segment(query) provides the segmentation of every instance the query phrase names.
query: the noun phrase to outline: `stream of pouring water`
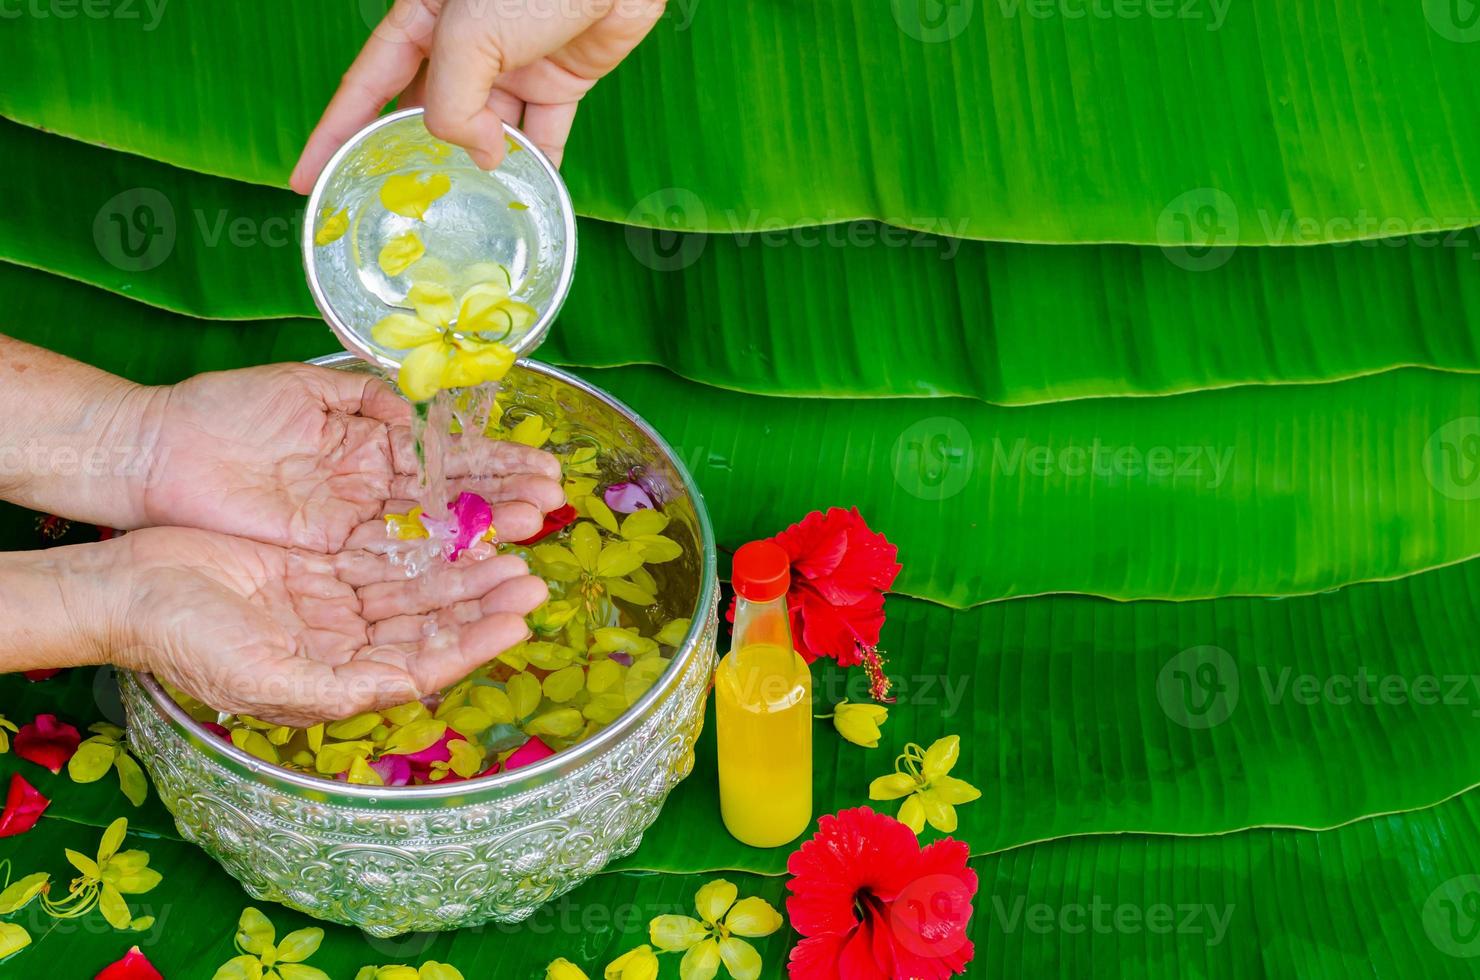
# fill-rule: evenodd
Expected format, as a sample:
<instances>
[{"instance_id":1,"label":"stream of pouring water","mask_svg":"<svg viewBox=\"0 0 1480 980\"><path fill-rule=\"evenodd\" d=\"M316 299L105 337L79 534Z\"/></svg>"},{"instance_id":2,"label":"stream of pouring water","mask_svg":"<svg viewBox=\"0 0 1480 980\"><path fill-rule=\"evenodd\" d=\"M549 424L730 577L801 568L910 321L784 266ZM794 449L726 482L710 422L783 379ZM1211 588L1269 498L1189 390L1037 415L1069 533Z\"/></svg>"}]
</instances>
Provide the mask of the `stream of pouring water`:
<instances>
[{"instance_id":1,"label":"stream of pouring water","mask_svg":"<svg viewBox=\"0 0 1480 980\"><path fill-rule=\"evenodd\" d=\"M494 440L485 435L492 415L497 410L496 398L501 386L494 382L473 388L440 392L429 402L415 408L412 431L418 468L419 505L427 516L439 519L446 517L465 477L488 476L479 461L487 459ZM408 578L437 575L446 564L447 538L434 533L430 537L402 540L387 526L390 561L402 567ZM463 553L478 561L493 556L495 546L482 541Z\"/></svg>"}]
</instances>

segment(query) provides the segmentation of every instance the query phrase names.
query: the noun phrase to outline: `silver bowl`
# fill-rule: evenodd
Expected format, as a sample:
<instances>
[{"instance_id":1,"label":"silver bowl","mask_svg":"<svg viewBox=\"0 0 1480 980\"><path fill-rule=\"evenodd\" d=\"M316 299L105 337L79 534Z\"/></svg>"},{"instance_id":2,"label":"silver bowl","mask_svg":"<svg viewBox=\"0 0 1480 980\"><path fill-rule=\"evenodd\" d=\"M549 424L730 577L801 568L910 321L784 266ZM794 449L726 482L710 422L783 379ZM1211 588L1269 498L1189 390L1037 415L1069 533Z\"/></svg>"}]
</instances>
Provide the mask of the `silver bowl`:
<instances>
[{"instance_id":1,"label":"silver bowl","mask_svg":"<svg viewBox=\"0 0 1480 980\"><path fill-rule=\"evenodd\" d=\"M555 165L523 133L505 124L505 134L512 149L496 171L482 171L464 150L434 138L425 128L422 108L412 108L385 115L362 129L333 156L320 175L307 202L301 242L309 288L317 307L346 348L392 372L398 368L403 352L382 346L371 335L372 326L390 313L410 309L406 298L413 279L426 275L426 263L436 261L445 267L439 280L457 296L475 280L463 281L461 271L494 262L510 274L514 297L534 307L539 318L520 335L501 339L515 354L527 355L541 343L571 290L577 253L576 217L569 193ZM449 175L452 186L423 221L387 212L376 200L381 185L389 175L434 171ZM375 262L381 247L390 239L411 230L424 240L428 255L399 276L387 277ZM350 229L331 244L320 246L315 241L324 209L350 211Z\"/></svg>"},{"instance_id":2,"label":"silver bowl","mask_svg":"<svg viewBox=\"0 0 1480 980\"><path fill-rule=\"evenodd\" d=\"M121 674L130 748L145 766L182 836L207 852L255 898L275 902L382 937L521 920L636 848L674 786L690 773L715 657L718 622L714 539L701 496L671 448L633 411L579 379L542 364L520 361L506 382L516 406L548 413L554 406L602 445L620 447L622 465L642 466L666 493L663 507L688 540L688 556L652 569L662 590L663 616L691 616L692 628L659 681L621 717L586 741L526 768L469 782L396 788L351 785L271 766L203 730L148 674ZM345 353L315 362L346 370L370 370L363 362Z\"/></svg>"}]
</instances>

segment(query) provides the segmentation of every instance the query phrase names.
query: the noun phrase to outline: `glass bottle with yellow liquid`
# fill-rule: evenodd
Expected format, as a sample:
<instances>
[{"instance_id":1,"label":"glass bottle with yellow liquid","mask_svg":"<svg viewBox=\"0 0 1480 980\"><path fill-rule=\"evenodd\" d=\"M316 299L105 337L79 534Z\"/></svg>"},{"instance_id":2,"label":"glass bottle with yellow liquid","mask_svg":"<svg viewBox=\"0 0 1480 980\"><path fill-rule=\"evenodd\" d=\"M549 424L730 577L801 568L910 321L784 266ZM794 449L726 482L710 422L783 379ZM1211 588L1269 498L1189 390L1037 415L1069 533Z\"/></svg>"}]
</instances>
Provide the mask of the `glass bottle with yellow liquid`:
<instances>
[{"instance_id":1,"label":"glass bottle with yellow liquid","mask_svg":"<svg viewBox=\"0 0 1480 980\"><path fill-rule=\"evenodd\" d=\"M738 840L754 847L777 847L795 840L810 826L812 815L812 682L807 662L794 651L785 600L791 576L787 553L772 541L759 541L743 545L734 556L732 581L738 595L731 652L722 659L715 676L719 784L722 816L727 829Z\"/></svg>"}]
</instances>

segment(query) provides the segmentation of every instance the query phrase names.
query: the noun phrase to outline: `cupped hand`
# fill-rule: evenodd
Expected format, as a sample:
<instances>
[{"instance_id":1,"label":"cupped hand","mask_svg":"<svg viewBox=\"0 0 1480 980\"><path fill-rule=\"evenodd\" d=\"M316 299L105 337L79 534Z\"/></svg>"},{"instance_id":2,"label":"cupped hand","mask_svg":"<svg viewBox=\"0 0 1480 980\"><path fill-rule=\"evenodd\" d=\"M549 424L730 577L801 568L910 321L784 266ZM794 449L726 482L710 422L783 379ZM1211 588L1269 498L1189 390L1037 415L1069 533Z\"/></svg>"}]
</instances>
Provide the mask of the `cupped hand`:
<instances>
[{"instance_id":1,"label":"cupped hand","mask_svg":"<svg viewBox=\"0 0 1480 980\"><path fill-rule=\"evenodd\" d=\"M348 71L308 141L291 177L292 188L306 195L331 155L397 96L401 107L425 105L427 129L440 138L465 147L479 167L495 169L504 155L503 121L520 128L559 165L580 99L642 40L662 15L666 0L534 0L504 4L491 0L397 0Z\"/></svg>"},{"instance_id":2,"label":"cupped hand","mask_svg":"<svg viewBox=\"0 0 1480 980\"><path fill-rule=\"evenodd\" d=\"M217 709L299 727L408 702L451 685L530 634L523 618L548 597L546 586L514 555L460 563L411 580L383 552L353 549L330 555L283 548L193 529L151 528L125 535L127 596L120 609L131 667L145 669Z\"/></svg>"},{"instance_id":3,"label":"cupped hand","mask_svg":"<svg viewBox=\"0 0 1480 980\"><path fill-rule=\"evenodd\" d=\"M403 502L420 497L408 406L388 385L373 376L307 365L287 364L202 375L160 392L157 406L151 410L155 465L145 480L144 516L148 525L195 527L323 553L337 552L357 526L382 517L390 502ZM538 532L545 513L563 504L559 462L550 454L521 445L478 439L458 441L446 468L454 491L471 489L493 505L494 527L503 541L519 541Z\"/></svg>"}]
</instances>

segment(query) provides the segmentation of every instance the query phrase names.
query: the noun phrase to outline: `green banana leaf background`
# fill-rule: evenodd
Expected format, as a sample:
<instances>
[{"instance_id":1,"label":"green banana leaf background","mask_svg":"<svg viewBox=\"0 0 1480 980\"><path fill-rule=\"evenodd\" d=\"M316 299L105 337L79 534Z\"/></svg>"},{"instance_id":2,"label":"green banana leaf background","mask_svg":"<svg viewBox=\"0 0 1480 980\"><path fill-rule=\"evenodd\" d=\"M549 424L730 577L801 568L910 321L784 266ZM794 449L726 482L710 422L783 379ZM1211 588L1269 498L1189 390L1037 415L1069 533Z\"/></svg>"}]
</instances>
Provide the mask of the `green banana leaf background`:
<instances>
[{"instance_id":1,"label":"green banana leaf background","mask_svg":"<svg viewBox=\"0 0 1480 980\"><path fill-rule=\"evenodd\" d=\"M961 736L960 774L984 793L957 811L978 880L968 977L1469 977L1480 964L1480 669L1480 188L1480 23L1462 2L991 0L760 0L744 5L672 0L656 31L583 104L564 167L581 217L578 283L540 358L569 367L630 405L663 432L702 487L724 552L828 506L855 506L901 550L882 641L899 694L877 750L852 745L817 723L816 813L868 804L868 785L908 743ZM0 330L147 384L336 350L305 289L297 241L303 202L284 187L291 163L338 78L387 6L384 0L230 3L34 0L0 28L0 143L8 193L0 215ZM365 964L450 962L468 977L537 977L560 955L595 975L718 875L783 908L787 853L740 846L718 820L712 718L687 779L636 852L524 924L378 941L334 925L309 963L346 980ZM19 771L54 801L35 830L0 842L12 878L39 870L67 878L64 848L88 853L119 814L165 880L132 906L156 922L142 933L117 933L97 914L62 922L20 911L34 944L0 965L0 976L91 977L137 943L167 978L208 978L227 958L246 893L180 836L155 795L133 808L110 777L81 786L0 753L0 782ZM0 714L17 722L51 711L76 724L122 720L111 669L78 669L41 683L0 676ZM817 665L818 704L867 697L862 672ZM36 515L0 506L0 547L42 547ZM788 927L758 943L768 977L781 977L796 934ZM311 921L275 905L264 909L282 935Z\"/></svg>"}]
</instances>

